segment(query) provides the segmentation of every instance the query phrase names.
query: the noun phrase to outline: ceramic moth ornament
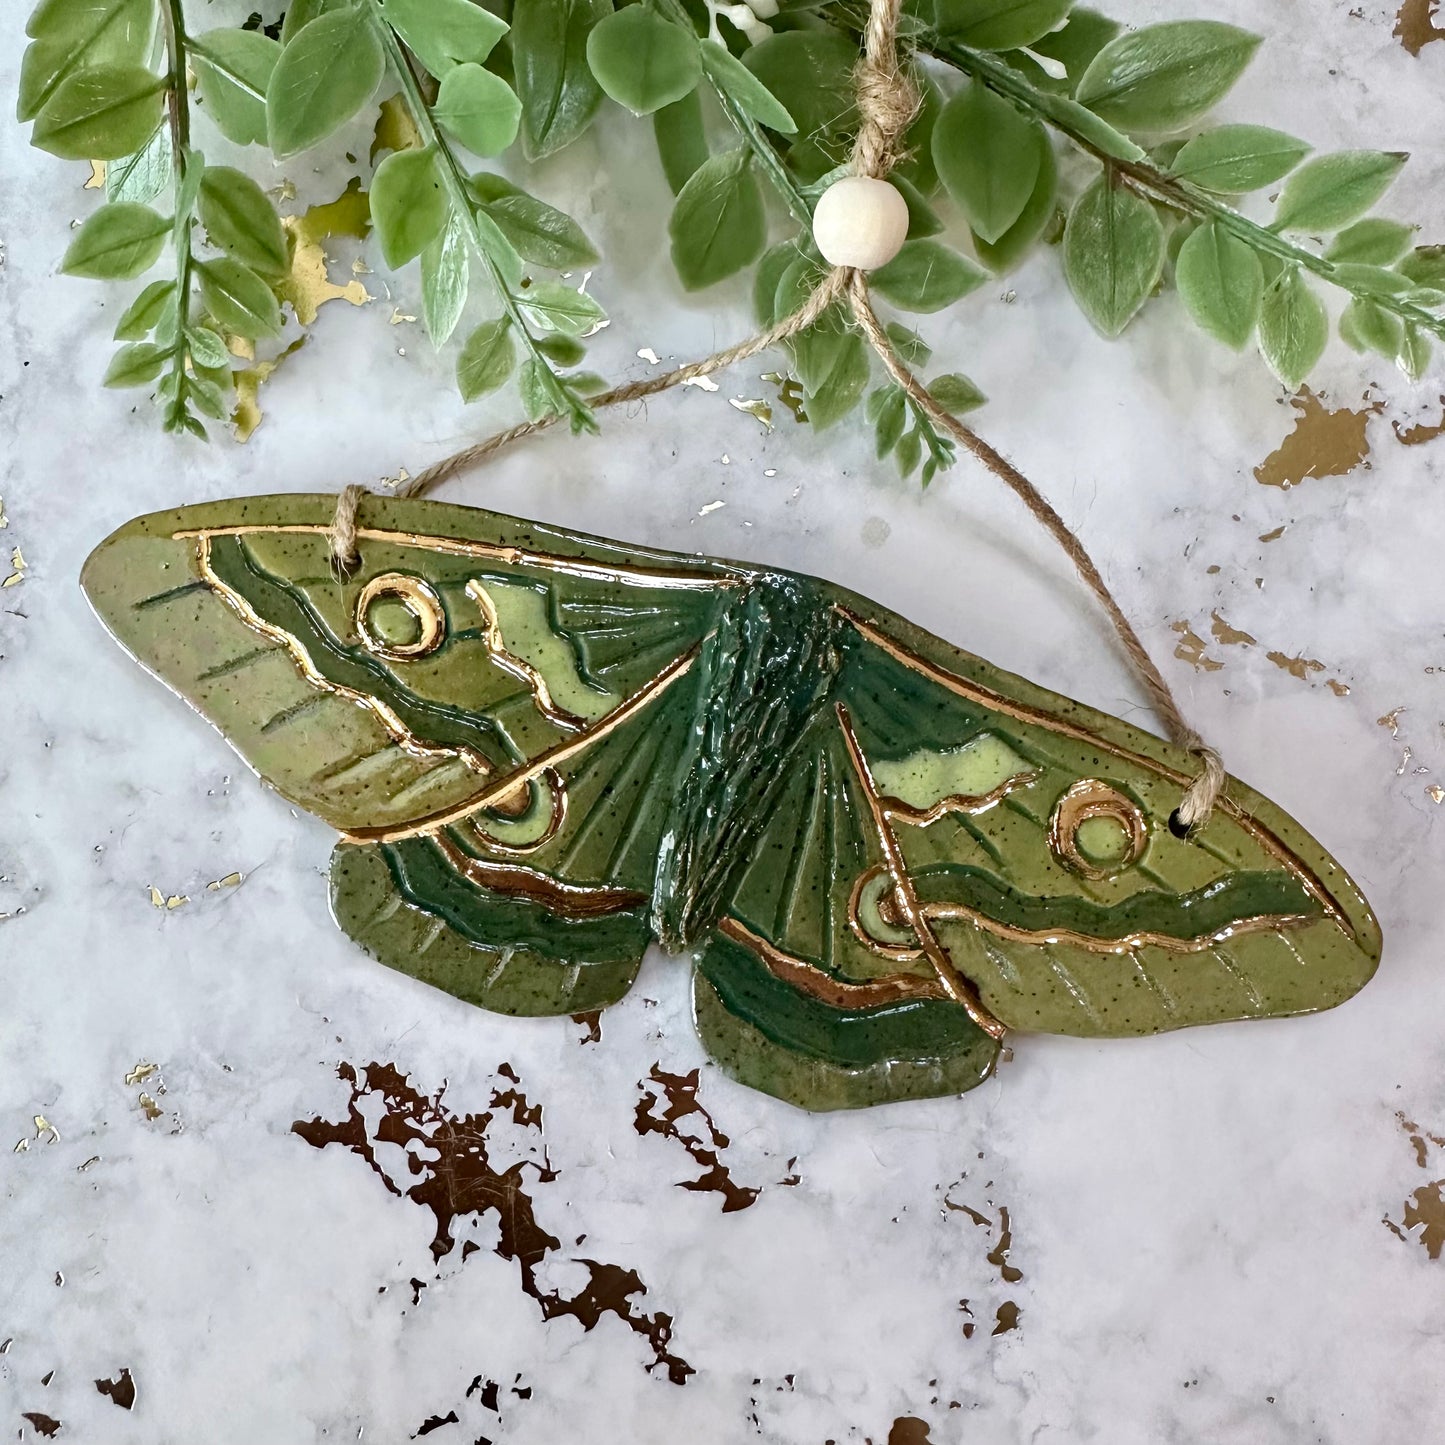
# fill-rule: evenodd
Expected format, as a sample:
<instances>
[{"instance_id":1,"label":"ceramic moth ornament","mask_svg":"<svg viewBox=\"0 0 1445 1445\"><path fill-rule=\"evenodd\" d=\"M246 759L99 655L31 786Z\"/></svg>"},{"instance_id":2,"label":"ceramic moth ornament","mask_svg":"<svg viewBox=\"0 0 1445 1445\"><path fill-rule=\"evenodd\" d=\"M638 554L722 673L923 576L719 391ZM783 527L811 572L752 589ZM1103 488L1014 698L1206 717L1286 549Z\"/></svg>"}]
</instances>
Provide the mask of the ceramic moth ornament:
<instances>
[{"instance_id":1,"label":"ceramic moth ornament","mask_svg":"<svg viewBox=\"0 0 1445 1445\"><path fill-rule=\"evenodd\" d=\"M1234 780L1206 826L1184 838L1170 827L1192 760L1159 739L995 668L839 586L792 573L631 547L454 505L373 498L361 503L358 568L338 578L328 548L335 497L287 495L208 504L140 518L120 529L88 559L83 586L108 629L140 661L208 718L267 783L341 833L331 864L331 904L340 927L377 959L469 1002L517 1016L602 1009L627 993L649 942L692 957L695 1019L707 1051L736 1079L812 1110L963 1092L990 1076L1006 1029L1110 1037L1322 1009L1352 996L1375 971L1381 936L1367 904L1344 870L1286 813Z\"/></svg>"}]
</instances>

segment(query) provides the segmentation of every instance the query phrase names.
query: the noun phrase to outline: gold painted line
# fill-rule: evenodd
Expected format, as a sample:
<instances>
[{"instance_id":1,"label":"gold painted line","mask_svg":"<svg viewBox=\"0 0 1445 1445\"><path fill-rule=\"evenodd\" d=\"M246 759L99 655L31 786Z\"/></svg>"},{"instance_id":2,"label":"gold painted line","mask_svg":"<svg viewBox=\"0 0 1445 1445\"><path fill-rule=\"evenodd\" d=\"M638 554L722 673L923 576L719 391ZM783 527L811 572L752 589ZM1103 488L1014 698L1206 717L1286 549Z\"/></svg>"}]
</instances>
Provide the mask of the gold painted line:
<instances>
[{"instance_id":1,"label":"gold painted line","mask_svg":"<svg viewBox=\"0 0 1445 1445\"><path fill-rule=\"evenodd\" d=\"M953 999L964 1007L975 1024L997 1040L1005 1034L1005 1026L985 1008L973 984L958 971L930 929L905 866L900 847L879 799L874 779L853 730L847 708L837 701L835 710L849 757L866 798L895 887L901 909L944 988Z\"/></svg>"},{"instance_id":2,"label":"gold painted line","mask_svg":"<svg viewBox=\"0 0 1445 1445\"><path fill-rule=\"evenodd\" d=\"M879 801L889 816L914 825L927 827L949 813L977 814L988 810L1017 789L1030 785L1042 776L1039 771L1029 771L1013 775L987 792L980 794L954 794L941 799L924 812L893 796L883 796Z\"/></svg>"},{"instance_id":3,"label":"gold painted line","mask_svg":"<svg viewBox=\"0 0 1445 1445\"><path fill-rule=\"evenodd\" d=\"M538 709L548 720L564 730L576 732L585 727L587 720L566 710L554 703L546 679L534 666L505 648L500 621L494 601L480 581L474 578L467 582L465 592L477 605L483 616L485 624L482 641L490 657L497 665L529 686Z\"/></svg>"},{"instance_id":4,"label":"gold painted line","mask_svg":"<svg viewBox=\"0 0 1445 1445\"><path fill-rule=\"evenodd\" d=\"M493 806L546 769L558 765L586 749L628 721L687 672L695 662L700 649L700 643L675 660L633 696L578 735L554 746L468 799L403 826L356 829L343 834L345 840L353 842L392 842L431 833L463 819L473 812Z\"/></svg>"},{"instance_id":5,"label":"gold painted line","mask_svg":"<svg viewBox=\"0 0 1445 1445\"><path fill-rule=\"evenodd\" d=\"M620 564L591 563L579 558L568 558L521 548L414 533L371 528L357 528L356 539L403 546L415 546L443 554L495 561L512 566L523 565L606 581L646 582L664 588L713 590L740 585L748 576L740 568L705 577L691 570L661 567L651 569ZM173 539L260 535L306 535L331 537L330 524L298 524L242 525L180 530L171 534Z\"/></svg>"},{"instance_id":6,"label":"gold painted line","mask_svg":"<svg viewBox=\"0 0 1445 1445\"><path fill-rule=\"evenodd\" d=\"M467 853L443 832L435 835L431 840L453 867L471 882L493 892L525 898L540 904L558 916L576 919L601 916L624 911L647 901L646 895L626 889L565 883L544 872L520 864L483 860Z\"/></svg>"},{"instance_id":7,"label":"gold painted line","mask_svg":"<svg viewBox=\"0 0 1445 1445\"><path fill-rule=\"evenodd\" d=\"M937 980L909 974L895 974L862 983L844 981L825 974L805 961L785 952L734 918L726 916L718 926L718 931L754 954L776 978L834 1008L853 1010L918 999L944 999L950 996Z\"/></svg>"},{"instance_id":8,"label":"gold painted line","mask_svg":"<svg viewBox=\"0 0 1445 1445\"><path fill-rule=\"evenodd\" d=\"M962 677L918 656L850 610L835 604L835 610L863 636L908 668L935 681L957 695L1018 720L1101 749L1185 788L1194 781L1186 774L1084 728L1026 704L1016 702L984 685ZM1226 795L1221 795L1215 806L1237 822L1304 884L1334 922L1353 937L1353 931L1345 923L1346 911L1317 874L1267 826L1259 822Z\"/></svg>"},{"instance_id":9,"label":"gold painted line","mask_svg":"<svg viewBox=\"0 0 1445 1445\"><path fill-rule=\"evenodd\" d=\"M372 712L396 742L407 752L418 759L447 758L459 759L482 777L492 772L491 762L470 748L426 744L417 739L399 716L382 700L326 678L319 670L300 639L262 618L246 599L225 583L213 569L209 534L194 534L197 543L196 562L203 579L238 616L242 623L260 635L279 642L291 655L304 679L320 691L349 700Z\"/></svg>"},{"instance_id":10,"label":"gold painted line","mask_svg":"<svg viewBox=\"0 0 1445 1445\"><path fill-rule=\"evenodd\" d=\"M1046 945L1065 944L1091 952L1122 955L1143 947L1156 947L1168 953L1191 954L1205 952L1228 939L1272 931L1282 938L1281 929L1302 928L1325 920L1311 914L1258 915L1243 919L1211 933L1192 939L1182 939L1152 931L1140 931L1112 939L1097 938L1065 928L1032 930L1005 923L962 903L941 902L924 904L922 910L926 918L949 921L967 921L998 937L1017 942Z\"/></svg>"}]
</instances>

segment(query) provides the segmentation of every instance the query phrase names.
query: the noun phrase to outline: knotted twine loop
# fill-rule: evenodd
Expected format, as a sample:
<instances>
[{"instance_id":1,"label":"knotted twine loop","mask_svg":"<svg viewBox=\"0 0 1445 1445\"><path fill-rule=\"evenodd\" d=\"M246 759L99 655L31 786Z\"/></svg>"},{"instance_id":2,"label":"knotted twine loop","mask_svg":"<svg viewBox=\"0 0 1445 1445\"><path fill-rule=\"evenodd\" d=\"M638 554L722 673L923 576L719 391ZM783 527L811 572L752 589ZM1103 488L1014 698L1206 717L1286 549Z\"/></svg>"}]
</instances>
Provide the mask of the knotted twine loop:
<instances>
[{"instance_id":1,"label":"knotted twine loop","mask_svg":"<svg viewBox=\"0 0 1445 1445\"><path fill-rule=\"evenodd\" d=\"M737 345L652 378L627 383L588 400L594 409L642 400L739 363L807 329L840 300L846 300L856 323L897 385L935 427L947 433L1008 487L1059 544L1108 617L1172 742L1198 759L1200 768L1170 820L1171 830L1182 836L1206 824L1227 780L1221 756L1188 724L1173 694L1083 544L1039 490L989 443L946 411L898 357L871 303L865 273L854 268L834 267L793 314ZM884 180L907 154L902 141L920 106L919 90L897 54L897 34L902 0L871 0L862 56L854 75L860 123L851 162L854 173ZM556 413L506 429L445 459L405 482L393 495L417 498L513 443L546 430L562 418ZM344 573L357 566L358 507L366 489L353 483L341 491L329 532L333 561Z\"/></svg>"}]
</instances>

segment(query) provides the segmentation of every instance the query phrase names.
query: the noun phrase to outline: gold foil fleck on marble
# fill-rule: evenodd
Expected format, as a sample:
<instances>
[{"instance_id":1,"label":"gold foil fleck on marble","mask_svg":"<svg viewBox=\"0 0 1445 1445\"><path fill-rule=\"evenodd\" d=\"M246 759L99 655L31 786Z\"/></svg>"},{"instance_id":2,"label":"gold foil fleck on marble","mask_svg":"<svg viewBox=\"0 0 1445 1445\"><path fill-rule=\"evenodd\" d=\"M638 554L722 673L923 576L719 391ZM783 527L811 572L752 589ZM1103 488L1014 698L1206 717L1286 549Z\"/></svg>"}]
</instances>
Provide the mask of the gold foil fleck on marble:
<instances>
[{"instance_id":1,"label":"gold foil fleck on marble","mask_svg":"<svg viewBox=\"0 0 1445 1445\"><path fill-rule=\"evenodd\" d=\"M1435 25L1435 16L1439 0L1404 0L1397 13L1392 34L1407 52L1418 58L1424 47L1436 40L1445 40L1445 27Z\"/></svg>"},{"instance_id":2,"label":"gold foil fleck on marble","mask_svg":"<svg viewBox=\"0 0 1445 1445\"><path fill-rule=\"evenodd\" d=\"M1266 654L1269 661L1298 680L1307 680L1311 673L1322 672L1326 669L1322 661L1302 656L1290 656L1277 649Z\"/></svg>"},{"instance_id":3,"label":"gold foil fleck on marble","mask_svg":"<svg viewBox=\"0 0 1445 1445\"><path fill-rule=\"evenodd\" d=\"M1174 651L1175 657L1192 665L1198 670L1207 672L1222 670L1223 663L1207 655L1207 642L1196 633L1187 621L1179 620L1171 624L1171 629L1181 637Z\"/></svg>"},{"instance_id":4,"label":"gold foil fleck on marble","mask_svg":"<svg viewBox=\"0 0 1445 1445\"><path fill-rule=\"evenodd\" d=\"M1370 448L1366 427L1370 418L1383 410L1383 402L1370 400L1368 391L1362 409L1327 408L1320 396L1306 387L1288 400L1296 413L1294 428L1271 454L1253 470L1259 484L1287 489L1309 479L1347 475L1368 459Z\"/></svg>"},{"instance_id":5,"label":"gold foil fleck on marble","mask_svg":"<svg viewBox=\"0 0 1445 1445\"><path fill-rule=\"evenodd\" d=\"M143 1092L138 1097L138 1103L147 1120L154 1121L162 1116L163 1111L149 1093Z\"/></svg>"},{"instance_id":6,"label":"gold foil fleck on marble","mask_svg":"<svg viewBox=\"0 0 1445 1445\"><path fill-rule=\"evenodd\" d=\"M125 1074L124 1081L127 1086L134 1086L144 1082L157 1072L159 1066L153 1062L143 1061L138 1061L134 1067Z\"/></svg>"},{"instance_id":7,"label":"gold foil fleck on marble","mask_svg":"<svg viewBox=\"0 0 1445 1445\"><path fill-rule=\"evenodd\" d=\"M766 432L770 432L774 429L772 407L767 401L761 398L750 399L730 398L730 405L739 411L752 416L760 422Z\"/></svg>"},{"instance_id":8,"label":"gold foil fleck on marble","mask_svg":"<svg viewBox=\"0 0 1445 1445\"><path fill-rule=\"evenodd\" d=\"M107 161L92 159L88 162L89 174L83 185L83 190L100 190L105 188L107 175Z\"/></svg>"},{"instance_id":9,"label":"gold foil fleck on marble","mask_svg":"<svg viewBox=\"0 0 1445 1445\"><path fill-rule=\"evenodd\" d=\"M1224 645L1253 645L1257 643L1257 639L1247 632L1232 626L1224 619L1218 610L1214 610L1211 615L1211 631L1214 638Z\"/></svg>"}]
</instances>

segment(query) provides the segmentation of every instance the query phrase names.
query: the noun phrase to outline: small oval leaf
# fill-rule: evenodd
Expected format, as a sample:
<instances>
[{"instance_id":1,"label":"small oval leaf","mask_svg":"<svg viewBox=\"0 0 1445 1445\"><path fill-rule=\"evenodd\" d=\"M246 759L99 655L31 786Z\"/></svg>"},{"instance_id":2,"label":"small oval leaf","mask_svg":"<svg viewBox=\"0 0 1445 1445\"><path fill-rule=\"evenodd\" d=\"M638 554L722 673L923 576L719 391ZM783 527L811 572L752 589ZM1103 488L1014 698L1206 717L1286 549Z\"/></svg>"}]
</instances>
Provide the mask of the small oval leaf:
<instances>
[{"instance_id":1,"label":"small oval leaf","mask_svg":"<svg viewBox=\"0 0 1445 1445\"><path fill-rule=\"evenodd\" d=\"M134 277L149 268L158 258L171 228L170 221L149 208L135 203L120 202L108 204L88 218L72 240L61 263L63 274L92 279L111 280Z\"/></svg>"},{"instance_id":2,"label":"small oval leaf","mask_svg":"<svg viewBox=\"0 0 1445 1445\"><path fill-rule=\"evenodd\" d=\"M1105 336L1116 337L1142 306L1160 277L1165 249L1163 226L1150 203L1105 176L1100 178L1079 197L1069 215L1062 244L1065 276L1082 310Z\"/></svg>"}]
</instances>

